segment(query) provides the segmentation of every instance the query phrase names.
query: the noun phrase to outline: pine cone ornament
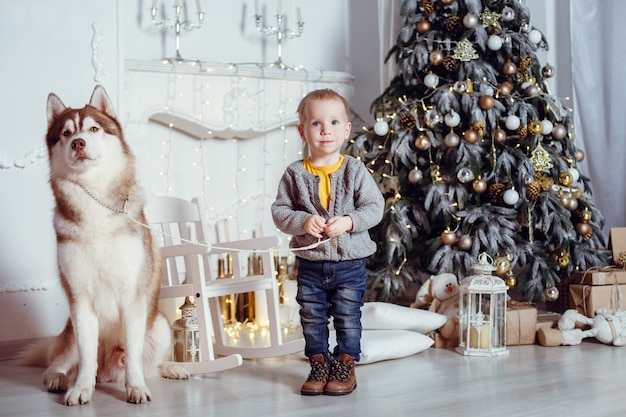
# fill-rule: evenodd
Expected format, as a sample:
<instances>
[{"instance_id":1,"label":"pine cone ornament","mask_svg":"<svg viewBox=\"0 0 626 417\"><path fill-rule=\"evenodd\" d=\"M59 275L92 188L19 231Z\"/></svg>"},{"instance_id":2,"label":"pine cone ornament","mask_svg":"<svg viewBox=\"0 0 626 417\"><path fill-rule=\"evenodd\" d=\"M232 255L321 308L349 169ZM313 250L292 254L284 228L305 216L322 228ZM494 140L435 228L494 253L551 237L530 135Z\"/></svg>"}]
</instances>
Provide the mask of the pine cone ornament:
<instances>
[{"instance_id":1,"label":"pine cone ornament","mask_svg":"<svg viewBox=\"0 0 626 417\"><path fill-rule=\"evenodd\" d=\"M446 20L445 25L447 30L452 33L456 35L458 35L463 32L463 28L461 18L458 16L452 16L447 19Z\"/></svg>"},{"instance_id":2,"label":"pine cone ornament","mask_svg":"<svg viewBox=\"0 0 626 417\"><path fill-rule=\"evenodd\" d=\"M435 10L435 8L431 1L429 0L422 0L421 5L423 10L423 14L426 16L428 16L432 14Z\"/></svg>"},{"instance_id":3,"label":"pine cone ornament","mask_svg":"<svg viewBox=\"0 0 626 417\"><path fill-rule=\"evenodd\" d=\"M520 126L517 130L517 134L519 139L521 140L525 140L526 139L528 135L528 131L527 127L523 126Z\"/></svg>"},{"instance_id":4,"label":"pine cone ornament","mask_svg":"<svg viewBox=\"0 0 626 417\"><path fill-rule=\"evenodd\" d=\"M489 186L489 191L488 189L490 199L494 202L501 202L506 187L504 184L500 183L494 183Z\"/></svg>"},{"instance_id":5,"label":"pine cone ornament","mask_svg":"<svg viewBox=\"0 0 626 417\"><path fill-rule=\"evenodd\" d=\"M456 59L452 56L448 55L443 58L443 66L446 71L451 72L455 71L457 67L458 64Z\"/></svg>"},{"instance_id":6,"label":"pine cone ornament","mask_svg":"<svg viewBox=\"0 0 626 417\"><path fill-rule=\"evenodd\" d=\"M402 129L407 130L411 130L416 127L417 122L416 118L412 113L408 112L405 112L399 115L399 125Z\"/></svg>"},{"instance_id":7,"label":"pine cone ornament","mask_svg":"<svg viewBox=\"0 0 626 417\"><path fill-rule=\"evenodd\" d=\"M535 201L538 199L541 192L542 187L540 182L536 180L534 180L526 186L526 194L527 198L531 201Z\"/></svg>"}]
</instances>

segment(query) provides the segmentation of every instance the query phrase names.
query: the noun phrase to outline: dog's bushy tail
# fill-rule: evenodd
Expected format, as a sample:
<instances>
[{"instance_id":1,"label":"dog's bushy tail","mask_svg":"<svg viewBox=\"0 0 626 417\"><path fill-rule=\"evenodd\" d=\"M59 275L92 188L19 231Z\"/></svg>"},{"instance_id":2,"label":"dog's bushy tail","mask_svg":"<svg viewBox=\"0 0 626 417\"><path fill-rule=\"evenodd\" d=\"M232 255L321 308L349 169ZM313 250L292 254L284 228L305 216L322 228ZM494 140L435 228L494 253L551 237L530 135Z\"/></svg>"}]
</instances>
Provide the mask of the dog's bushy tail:
<instances>
[{"instance_id":1,"label":"dog's bushy tail","mask_svg":"<svg viewBox=\"0 0 626 417\"><path fill-rule=\"evenodd\" d=\"M50 349L53 343L54 337L51 336L38 339L26 345L22 351L18 354L17 361L18 364L24 366L28 366L47 367L50 362Z\"/></svg>"}]
</instances>

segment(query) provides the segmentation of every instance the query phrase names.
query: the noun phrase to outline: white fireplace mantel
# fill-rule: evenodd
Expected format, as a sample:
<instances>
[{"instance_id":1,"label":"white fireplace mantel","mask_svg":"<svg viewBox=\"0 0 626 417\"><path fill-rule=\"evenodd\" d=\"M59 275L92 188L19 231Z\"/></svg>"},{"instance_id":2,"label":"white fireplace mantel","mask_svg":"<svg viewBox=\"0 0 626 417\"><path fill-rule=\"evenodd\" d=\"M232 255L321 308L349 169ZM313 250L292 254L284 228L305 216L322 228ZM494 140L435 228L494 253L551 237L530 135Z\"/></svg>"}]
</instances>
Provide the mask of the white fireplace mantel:
<instances>
[{"instance_id":1,"label":"white fireplace mantel","mask_svg":"<svg viewBox=\"0 0 626 417\"><path fill-rule=\"evenodd\" d=\"M296 125L298 120L296 109L301 98L309 91L320 88L332 88L349 100L353 92L353 78L350 74L342 72L283 69L251 63L245 64L226 64L222 63L143 61L126 60L125 65L125 124L138 126L151 121L170 127L198 139L214 138L219 139L236 137L244 139L264 135L274 130Z\"/></svg>"}]
</instances>

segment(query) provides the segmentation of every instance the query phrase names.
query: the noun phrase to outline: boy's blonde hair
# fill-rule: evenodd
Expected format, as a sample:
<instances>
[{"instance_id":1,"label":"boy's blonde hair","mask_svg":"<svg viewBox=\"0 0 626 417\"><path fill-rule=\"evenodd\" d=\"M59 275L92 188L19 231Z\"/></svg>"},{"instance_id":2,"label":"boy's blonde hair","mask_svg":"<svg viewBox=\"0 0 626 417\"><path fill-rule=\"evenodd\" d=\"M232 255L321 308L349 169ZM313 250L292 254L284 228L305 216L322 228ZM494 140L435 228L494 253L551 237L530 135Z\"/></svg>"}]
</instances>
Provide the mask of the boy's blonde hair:
<instances>
[{"instance_id":1,"label":"boy's blonde hair","mask_svg":"<svg viewBox=\"0 0 626 417\"><path fill-rule=\"evenodd\" d=\"M335 91L331 89L320 89L309 92L305 97L303 97L298 106L297 111L299 115L299 120L301 124L305 121L304 118L304 113L307 105L310 101L317 100L336 100L342 103L345 109L346 118L349 118L349 104L347 100L342 96Z\"/></svg>"}]
</instances>

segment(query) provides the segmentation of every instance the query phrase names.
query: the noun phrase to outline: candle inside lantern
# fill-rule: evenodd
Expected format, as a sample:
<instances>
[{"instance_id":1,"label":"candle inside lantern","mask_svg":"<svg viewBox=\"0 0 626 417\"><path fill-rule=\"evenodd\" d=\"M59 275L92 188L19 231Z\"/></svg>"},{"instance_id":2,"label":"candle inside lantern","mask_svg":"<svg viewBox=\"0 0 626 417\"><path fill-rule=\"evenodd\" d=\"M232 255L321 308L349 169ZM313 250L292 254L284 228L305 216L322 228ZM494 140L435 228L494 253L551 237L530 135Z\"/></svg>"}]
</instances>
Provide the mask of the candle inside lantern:
<instances>
[{"instance_id":1,"label":"candle inside lantern","mask_svg":"<svg viewBox=\"0 0 626 417\"><path fill-rule=\"evenodd\" d=\"M489 323L483 323L480 329L480 333L474 326L471 326L470 331L470 335L469 344L470 348L489 349L490 332Z\"/></svg>"},{"instance_id":2,"label":"candle inside lantern","mask_svg":"<svg viewBox=\"0 0 626 417\"><path fill-rule=\"evenodd\" d=\"M197 12L200 13L202 12L200 0L196 0L196 4Z\"/></svg>"},{"instance_id":3,"label":"candle inside lantern","mask_svg":"<svg viewBox=\"0 0 626 417\"><path fill-rule=\"evenodd\" d=\"M155 9L156 7L156 0L152 0L152 9Z\"/></svg>"},{"instance_id":4,"label":"candle inside lantern","mask_svg":"<svg viewBox=\"0 0 626 417\"><path fill-rule=\"evenodd\" d=\"M300 7L298 7L296 8L297 22L302 22L301 10Z\"/></svg>"}]
</instances>

